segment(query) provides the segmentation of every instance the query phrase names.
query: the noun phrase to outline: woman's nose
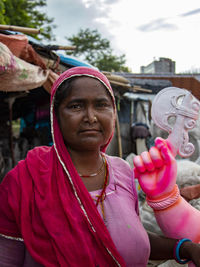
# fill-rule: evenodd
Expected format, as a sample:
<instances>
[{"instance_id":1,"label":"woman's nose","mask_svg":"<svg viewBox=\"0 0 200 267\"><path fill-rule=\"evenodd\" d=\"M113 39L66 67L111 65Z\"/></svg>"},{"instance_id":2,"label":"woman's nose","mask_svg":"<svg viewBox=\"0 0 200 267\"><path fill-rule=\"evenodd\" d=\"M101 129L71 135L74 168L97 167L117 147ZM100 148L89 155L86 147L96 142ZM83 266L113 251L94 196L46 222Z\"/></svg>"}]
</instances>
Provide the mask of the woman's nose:
<instances>
[{"instance_id":1,"label":"woman's nose","mask_svg":"<svg viewBox=\"0 0 200 267\"><path fill-rule=\"evenodd\" d=\"M93 123L97 122L97 118L96 113L92 108L88 108L86 111L85 117L84 120L86 122Z\"/></svg>"}]
</instances>

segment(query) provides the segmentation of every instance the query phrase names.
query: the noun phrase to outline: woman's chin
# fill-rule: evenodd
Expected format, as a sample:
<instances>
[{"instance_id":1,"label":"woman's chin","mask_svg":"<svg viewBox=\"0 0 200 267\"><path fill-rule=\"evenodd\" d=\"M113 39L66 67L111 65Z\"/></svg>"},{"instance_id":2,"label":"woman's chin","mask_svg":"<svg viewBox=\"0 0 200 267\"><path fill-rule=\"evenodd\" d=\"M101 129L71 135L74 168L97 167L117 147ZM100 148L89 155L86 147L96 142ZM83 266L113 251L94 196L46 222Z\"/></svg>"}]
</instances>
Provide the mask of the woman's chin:
<instances>
[{"instance_id":1,"label":"woman's chin","mask_svg":"<svg viewBox=\"0 0 200 267\"><path fill-rule=\"evenodd\" d=\"M78 145L80 146L75 147L78 149L76 150L82 151L80 150L84 151L83 150L85 151L100 150L100 149L102 146L102 142L98 142L94 140L86 140L82 143Z\"/></svg>"}]
</instances>

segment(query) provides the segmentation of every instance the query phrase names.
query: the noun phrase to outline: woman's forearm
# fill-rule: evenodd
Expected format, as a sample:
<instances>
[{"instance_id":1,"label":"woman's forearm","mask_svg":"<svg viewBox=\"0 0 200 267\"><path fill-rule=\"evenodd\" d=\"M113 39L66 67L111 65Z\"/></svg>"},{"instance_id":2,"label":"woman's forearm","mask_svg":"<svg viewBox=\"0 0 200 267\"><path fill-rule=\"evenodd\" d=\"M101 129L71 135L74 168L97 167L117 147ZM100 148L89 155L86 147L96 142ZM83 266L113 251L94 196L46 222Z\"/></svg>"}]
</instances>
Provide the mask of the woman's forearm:
<instances>
[{"instance_id":1,"label":"woman's forearm","mask_svg":"<svg viewBox=\"0 0 200 267\"><path fill-rule=\"evenodd\" d=\"M173 259L173 250L175 245L177 241L176 239L173 239L162 236L149 232L148 233L150 244L151 249L150 256L150 260L158 260Z\"/></svg>"},{"instance_id":2,"label":"woman's forearm","mask_svg":"<svg viewBox=\"0 0 200 267\"><path fill-rule=\"evenodd\" d=\"M150 260L163 260L176 259L180 264L180 260L183 261L187 262L186 261L192 262L196 265L194 266L200 267L200 259L199 255L200 251L200 245L194 243L189 240L180 240L169 238L152 233L148 233L151 249L150 256ZM179 243L180 245L177 253L177 250ZM179 256L179 260L177 256L177 254Z\"/></svg>"}]
</instances>

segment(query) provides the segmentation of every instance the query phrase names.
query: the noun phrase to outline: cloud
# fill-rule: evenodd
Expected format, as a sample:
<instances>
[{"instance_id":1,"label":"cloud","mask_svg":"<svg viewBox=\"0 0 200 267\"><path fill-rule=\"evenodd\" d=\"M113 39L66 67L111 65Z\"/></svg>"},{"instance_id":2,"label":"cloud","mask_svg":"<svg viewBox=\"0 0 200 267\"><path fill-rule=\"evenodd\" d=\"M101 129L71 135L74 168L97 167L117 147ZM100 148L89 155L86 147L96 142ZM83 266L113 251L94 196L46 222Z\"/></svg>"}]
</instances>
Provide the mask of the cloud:
<instances>
[{"instance_id":1,"label":"cloud","mask_svg":"<svg viewBox=\"0 0 200 267\"><path fill-rule=\"evenodd\" d=\"M107 4L112 4L120 2L120 0L105 0L103 1Z\"/></svg>"},{"instance_id":2,"label":"cloud","mask_svg":"<svg viewBox=\"0 0 200 267\"><path fill-rule=\"evenodd\" d=\"M196 9L195 9L191 11L181 14L180 16L183 17L194 15L198 14L199 12L200 14L200 8Z\"/></svg>"},{"instance_id":3,"label":"cloud","mask_svg":"<svg viewBox=\"0 0 200 267\"><path fill-rule=\"evenodd\" d=\"M176 30L177 28L177 26L175 24L169 23L164 19L156 19L158 20L154 20L149 23L145 24L142 25L138 27L138 30L144 32L149 32L161 30Z\"/></svg>"},{"instance_id":4,"label":"cloud","mask_svg":"<svg viewBox=\"0 0 200 267\"><path fill-rule=\"evenodd\" d=\"M47 0L48 10L48 16L55 18L53 23L57 25L57 27L54 31L57 41L62 44L67 43L65 37L70 37L77 34L80 29L84 29L89 28L92 30L97 29L101 35L105 38L112 39L112 36L108 28L105 26L104 21L106 20L113 3L120 1L118 0L66 0L56 0L58 1L51 0Z\"/></svg>"},{"instance_id":5,"label":"cloud","mask_svg":"<svg viewBox=\"0 0 200 267\"><path fill-rule=\"evenodd\" d=\"M121 0L82 0L82 1L86 6L87 7L91 7L89 6L93 5L97 6L97 8L102 6L103 5L108 5L116 3L117 3Z\"/></svg>"},{"instance_id":6,"label":"cloud","mask_svg":"<svg viewBox=\"0 0 200 267\"><path fill-rule=\"evenodd\" d=\"M177 30L178 28L179 27L172 23L170 23L168 22L169 18L167 19L166 19L161 18L154 20L146 24L141 25L137 28L139 31L146 32L150 32L162 30ZM180 14L179 17L186 17L198 14L199 12L200 14L200 8L199 8L191 11Z\"/></svg>"}]
</instances>

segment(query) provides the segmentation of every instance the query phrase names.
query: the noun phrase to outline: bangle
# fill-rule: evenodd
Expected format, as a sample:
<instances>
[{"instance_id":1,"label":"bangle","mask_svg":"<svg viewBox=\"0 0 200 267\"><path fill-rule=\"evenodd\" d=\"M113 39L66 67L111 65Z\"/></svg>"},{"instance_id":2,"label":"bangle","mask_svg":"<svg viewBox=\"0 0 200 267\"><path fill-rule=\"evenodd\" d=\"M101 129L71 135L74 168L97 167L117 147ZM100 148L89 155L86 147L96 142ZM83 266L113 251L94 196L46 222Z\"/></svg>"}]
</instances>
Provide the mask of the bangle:
<instances>
[{"instance_id":1,"label":"bangle","mask_svg":"<svg viewBox=\"0 0 200 267\"><path fill-rule=\"evenodd\" d=\"M167 197L162 199L162 198L156 200L152 200L147 197L146 199L149 206L155 211L163 210L168 208L173 205L173 204L177 202L177 201L180 197L180 193L177 185L176 183L172 191Z\"/></svg>"},{"instance_id":2,"label":"bangle","mask_svg":"<svg viewBox=\"0 0 200 267\"><path fill-rule=\"evenodd\" d=\"M190 261L190 259L182 260L180 257L180 253L179 255L181 245L185 242L189 241L192 242L190 239L184 238L179 240L178 240L174 247L174 258L176 261L177 262L180 264L184 264Z\"/></svg>"}]
</instances>

